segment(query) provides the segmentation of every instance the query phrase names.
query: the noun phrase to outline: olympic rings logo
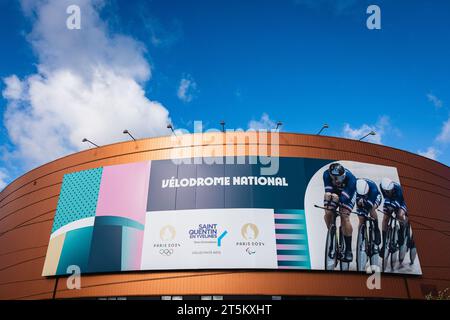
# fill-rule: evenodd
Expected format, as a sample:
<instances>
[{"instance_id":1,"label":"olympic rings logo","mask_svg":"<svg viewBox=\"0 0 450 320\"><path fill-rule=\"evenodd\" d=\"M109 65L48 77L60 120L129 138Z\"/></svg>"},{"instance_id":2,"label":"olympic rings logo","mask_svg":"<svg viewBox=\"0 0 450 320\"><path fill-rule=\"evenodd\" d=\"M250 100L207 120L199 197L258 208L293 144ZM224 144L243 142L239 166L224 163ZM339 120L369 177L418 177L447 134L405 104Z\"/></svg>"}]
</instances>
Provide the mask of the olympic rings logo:
<instances>
[{"instance_id":1,"label":"olympic rings logo","mask_svg":"<svg viewBox=\"0 0 450 320\"><path fill-rule=\"evenodd\" d=\"M159 253L164 256L168 256L172 255L173 251L173 249L160 249Z\"/></svg>"}]
</instances>

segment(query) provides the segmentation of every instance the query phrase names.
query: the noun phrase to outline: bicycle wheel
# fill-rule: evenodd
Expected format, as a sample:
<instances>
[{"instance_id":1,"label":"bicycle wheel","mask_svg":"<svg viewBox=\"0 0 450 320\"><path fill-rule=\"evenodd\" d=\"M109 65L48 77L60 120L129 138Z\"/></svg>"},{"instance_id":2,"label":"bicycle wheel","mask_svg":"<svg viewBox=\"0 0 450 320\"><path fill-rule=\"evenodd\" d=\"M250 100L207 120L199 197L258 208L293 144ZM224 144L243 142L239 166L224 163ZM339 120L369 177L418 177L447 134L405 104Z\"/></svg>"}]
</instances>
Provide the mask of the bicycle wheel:
<instances>
[{"instance_id":1,"label":"bicycle wheel","mask_svg":"<svg viewBox=\"0 0 450 320\"><path fill-rule=\"evenodd\" d=\"M339 258L342 259L342 256L344 252L344 240L343 236L342 227L339 227ZM341 260L340 261L340 270L343 271L347 271L349 270L350 262L345 262Z\"/></svg>"},{"instance_id":2,"label":"bicycle wheel","mask_svg":"<svg viewBox=\"0 0 450 320\"><path fill-rule=\"evenodd\" d=\"M337 265L338 265L340 253L339 252L339 247L338 236L335 227L334 238L334 246L335 258L334 269L336 269Z\"/></svg>"},{"instance_id":3,"label":"bicycle wheel","mask_svg":"<svg viewBox=\"0 0 450 320\"><path fill-rule=\"evenodd\" d=\"M385 272L387 268L389 256L390 254L391 233L392 228L388 228L386 235L386 238L383 245L384 247L384 251L382 267L382 271Z\"/></svg>"},{"instance_id":4,"label":"bicycle wheel","mask_svg":"<svg viewBox=\"0 0 450 320\"><path fill-rule=\"evenodd\" d=\"M369 235L368 252L370 263L371 269L372 271L372 266L377 266L375 267L379 268L379 262L380 256L379 251L380 253L379 246L374 242L375 236L375 229L374 222L370 222L369 225Z\"/></svg>"},{"instance_id":5,"label":"bicycle wheel","mask_svg":"<svg viewBox=\"0 0 450 320\"><path fill-rule=\"evenodd\" d=\"M390 259L391 265L391 270L394 271L396 263L397 263L398 259L398 236L399 228L396 223L394 227L392 230L392 235L390 248L391 254L391 261Z\"/></svg>"},{"instance_id":6,"label":"bicycle wheel","mask_svg":"<svg viewBox=\"0 0 450 320\"><path fill-rule=\"evenodd\" d=\"M406 225L404 231L404 240L402 246L400 246L399 257L399 261L401 265L403 261L410 246L411 230L410 225L408 220L406 223Z\"/></svg>"},{"instance_id":7,"label":"bicycle wheel","mask_svg":"<svg viewBox=\"0 0 450 320\"><path fill-rule=\"evenodd\" d=\"M373 254L370 258L370 264L371 266L375 266L379 267L379 260L380 256L377 252L376 254Z\"/></svg>"},{"instance_id":8,"label":"bicycle wheel","mask_svg":"<svg viewBox=\"0 0 450 320\"><path fill-rule=\"evenodd\" d=\"M398 256L399 254L399 264L402 264L406 254L407 250L407 243L406 239L405 239L403 244L400 246Z\"/></svg>"},{"instance_id":9,"label":"bicycle wheel","mask_svg":"<svg viewBox=\"0 0 450 320\"><path fill-rule=\"evenodd\" d=\"M347 271L349 270L350 262L346 262L342 261L340 263L340 267L341 271Z\"/></svg>"},{"instance_id":10,"label":"bicycle wheel","mask_svg":"<svg viewBox=\"0 0 450 320\"><path fill-rule=\"evenodd\" d=\"M415 247L413 248L411 248L410 251L410 265L413 265L416 257L417 255L417 251Z\"/></svg>"},{"instance_id":11,"label":"bicycle wheel","mask_svg":"<svg viewBox=\"0 0 450 320\"><path fill-rule=\"evenodd\" d=\"M412 235L411 233L411 238L409 242L410 242L409 251L410 261L410 265L413 265L417 254L415 243Z\"/></svg>"},{"instance_id":12,"label":"bicycle wheel","mask_svg":"<svg viewBox=\"0 0 450 320\"><path fill-rule=\"evenodd\" d=\"M366 266L367 262L367 253L366 249L367 243L366 231L366 227L365 223L359 226L358 231L357 242L356 253L356 257L357 271L365 271Z\"/></svg>"},{"instance_id":13,"label":"bicycle wheel","mask_svg":"<svg viewBox=\"0 0 450 320\"><path fill-rule=\"evenodd\" d=\"M327 233L325 249L325 270L334 270L337 263L336 238L336 228L333 224L330 228Z\"/></svg>"}]
</instances>

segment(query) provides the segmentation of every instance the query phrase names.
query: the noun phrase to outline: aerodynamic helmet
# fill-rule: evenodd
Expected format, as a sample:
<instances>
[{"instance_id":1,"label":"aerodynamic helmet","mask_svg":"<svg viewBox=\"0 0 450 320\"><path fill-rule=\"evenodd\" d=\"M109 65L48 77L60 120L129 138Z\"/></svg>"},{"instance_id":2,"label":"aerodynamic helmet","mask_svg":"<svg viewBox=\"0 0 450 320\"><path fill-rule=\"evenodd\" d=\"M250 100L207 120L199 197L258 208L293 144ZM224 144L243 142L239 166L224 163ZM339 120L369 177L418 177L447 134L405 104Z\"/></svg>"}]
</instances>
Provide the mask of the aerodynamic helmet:
<instances>
[{"instance_id":1,"label":"aerodynamic helmet","mask_svg":"<svg viewBox=\"0 0 450 320\"><path fill-rule=\"evenodd\" d=\"M369 190L369 186L366 180L364 179L357 179L356 186L356 190L358 195L360 195L364 196L368 194Z\"/></svg>"},{"instance_id":2,"label":"aerodynamic helmet","mask_svg":"<svg viewBox=\"0 0 450 320\"><path fill-rule=\"evenodd\" d=\"M382 179L381 184L381 188L385 191L389 192L393 190L394 188L394 182L390 179L385 177L385 178Z\"/></svg>"},{"instance_id":3,"label":"aerodynamic helmet","mask_svg":"<svg viewBox=\"0 0 450 320\"><path fill-rule=\"evenodd\" d=\"M341 164L337 163L334 163L329 166L329 171L330 175L334 182L341 183L345 180L346 176L345 169Z\"/></svg>"}]
</instances>

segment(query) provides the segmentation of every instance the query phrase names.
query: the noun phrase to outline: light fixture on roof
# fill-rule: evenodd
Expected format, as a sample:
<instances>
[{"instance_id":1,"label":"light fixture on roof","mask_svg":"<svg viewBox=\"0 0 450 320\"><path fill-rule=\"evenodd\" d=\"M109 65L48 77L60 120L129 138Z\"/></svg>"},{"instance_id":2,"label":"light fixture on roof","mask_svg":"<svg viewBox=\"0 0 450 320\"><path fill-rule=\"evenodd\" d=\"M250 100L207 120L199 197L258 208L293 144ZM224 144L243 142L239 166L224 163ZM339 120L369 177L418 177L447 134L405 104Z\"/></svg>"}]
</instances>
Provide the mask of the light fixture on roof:
<instances>
[{"instance_id":1,"label":"light fixture on roof","mask_svg":"<svg viewBox=\"0 0 450 320\"><path fill-rule=\"evenodd\" d=\"M322 128L320 130L316 135L320 135L322 132L324 130L330 127L329 126L328 124L323 124Z\"/></svg>"},{"instance_id":2,"label":"light fixture on roof","mask_svg":"<svg viewBox=\"0 0 450 320\"><path fill-rule=\"evenodd\" d=\"M95 146L95 147L99 147L99 145L98 145L86 138L84 138L83 137L82 142L87 142Z\"/></svg>"},{"instance_id":3,"label":"light fixture on roof","mask_svg":"<svg viewBox=\"0 0 450 320\"><path fill-rule=\"evenodd\" d=\"M167 126L167 128L171 130L174 135L176 135L176 133L175 133L173 125L169 123Z\"/></svg>"},{"instance_id":4,"label":"light fixture on roof","mask_svg":"<svg viewBox=\"0 0 450 320\"><path fill-rule=\"evenodd\" d=\"M279 120L276 124L276 126L275 130L279 130L279 128L284 124L280 121Z\"/></svg>"},{"instance_id":5,"label":"light fixture on roof","mask_svg":"<svg viewBox=\"0 0 450 320\"><path fill-rule=\"evenodd\" d=\"M376 136L376 132L374 131L372 131L368 133L359 139L359 141L361 141L370 135L374 136L375 134Z\"/></svg>"},{"instance_id":6,"label":"light fixture on roof","mask_svg":"<svg viewBox=\"0 0 450 320\"><path fill-rule=\"evenodd\" d=\"M129 135L135 142L136 140L133 135L128 131L130 130L125 129L124 131L123 129L123 134L126 134Z\"/></svg>"}]
</instances>

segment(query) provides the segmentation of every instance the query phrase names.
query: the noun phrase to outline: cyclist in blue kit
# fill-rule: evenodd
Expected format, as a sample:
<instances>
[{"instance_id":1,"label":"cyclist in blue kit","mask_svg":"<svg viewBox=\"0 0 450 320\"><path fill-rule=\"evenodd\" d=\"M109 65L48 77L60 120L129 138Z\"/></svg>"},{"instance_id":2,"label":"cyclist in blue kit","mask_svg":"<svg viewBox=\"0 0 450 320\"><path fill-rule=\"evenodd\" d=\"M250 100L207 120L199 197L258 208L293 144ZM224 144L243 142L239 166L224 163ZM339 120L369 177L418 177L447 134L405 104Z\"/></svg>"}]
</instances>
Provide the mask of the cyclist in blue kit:
<instances>
[{"instance_id":1,"label":"cyclist in blue kit","mask_svg":"<svg viewBox=\"0 0 450 320\"><path fill-rule=\"evenodd\" d=\"M407 209L400 184L397 183L388 178L383 178L380 185L380 189L384 198L384 204L383 209L384 215L382 224L383 244L381 251L381 256L384 257L384 244L386 237L386 232L388 225L390 215L394 213L399 222L400 228L398 234L398 242L399 246L402 246L405 240L405 236L407 217Z\"/></svg>"},{"instance_id":2,"label":"cyclist in blue kit","mask_svg":"<svg viewBox=\"0 0 450 320\"><path fill-rule=\"evenodd\" d=\"M344 255L342 261L347 262L351 262L353 258L352 250L351 246L352 242L352 233L353 229L350 220L350 215L355 204L356 196L356 178L349 170L344 168L340 163L332 163L329 167L323 174L323 180L325 188L324 202L325 212L324 219L328 229L332 223L336 210L339 210L345 245Z\"/></svg>"},{"instance_id":3,"label":"cyclist in blue kit","mask_svg":"<svg viewBox=\"0 0 450 320\"><path fill-rule=\"evenodd\" d=\"M369 179L363 178L358 178L356 184L356 198L357 212L359 220L360 225L366 222L364 216L371 216L374 220L374 241L376 245L380 245L381 241L381 237L380 230L378 224L378 219L376 210L380 206L382 199L381 194L375 182Z\"/></svg>"}]
</instances>

